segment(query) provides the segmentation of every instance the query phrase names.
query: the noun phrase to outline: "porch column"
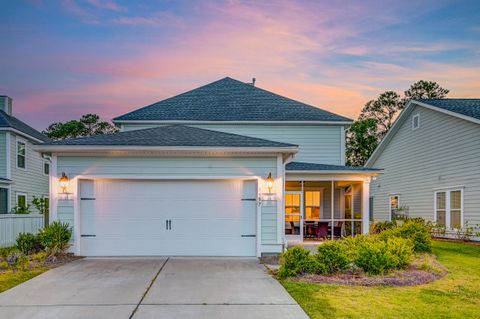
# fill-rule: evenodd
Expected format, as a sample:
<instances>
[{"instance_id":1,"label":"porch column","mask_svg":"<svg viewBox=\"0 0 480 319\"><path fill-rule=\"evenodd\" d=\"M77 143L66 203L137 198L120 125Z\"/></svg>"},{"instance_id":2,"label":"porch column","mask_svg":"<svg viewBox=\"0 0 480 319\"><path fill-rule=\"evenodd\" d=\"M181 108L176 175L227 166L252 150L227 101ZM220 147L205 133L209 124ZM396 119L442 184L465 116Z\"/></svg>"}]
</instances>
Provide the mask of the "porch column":
<instances>
[{"instance_id":1,"label":"porch column","mask_svg":"<svg viewBox=\"0 0 480 319\"><path fill-rule=\"evenodd\" d=\"M370 203L369 196L370 198L369 193L370 178L368 177L363 181L362 194L362 234L367 234L369 231L369 201Z\"/></svg>"},{"instance_id":2,"label":"porch column","mask_svg":"<svg viewBox=\"0 0 480 319\"><path fill-rule=\"evenodd\" d=\"M332 179L331 184L331 238L333 241L334 237L334 182Z\"/></svg>"}]
</instances>

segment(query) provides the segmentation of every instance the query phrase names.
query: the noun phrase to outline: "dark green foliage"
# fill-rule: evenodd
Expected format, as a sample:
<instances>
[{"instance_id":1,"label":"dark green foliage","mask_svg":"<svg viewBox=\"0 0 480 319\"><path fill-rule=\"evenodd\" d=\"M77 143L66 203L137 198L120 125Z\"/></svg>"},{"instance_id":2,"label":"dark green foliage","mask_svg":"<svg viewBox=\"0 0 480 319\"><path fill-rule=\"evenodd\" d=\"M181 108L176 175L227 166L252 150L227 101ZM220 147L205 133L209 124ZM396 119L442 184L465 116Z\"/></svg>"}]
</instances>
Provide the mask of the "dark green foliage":
<instances>
[{"instance_id":1,"label":"dark green foliage","mask_svg":"<svg viewBox=\"0 0 480 319\"><path fill-rule=\"evenodd\" d=\"M408 239L412 241L413 247L415 252L431 252L432 243L430 234L431 226L422 219L408 219L400 226L383 231L379 234L379 238L383 240L387 240L388 238L399 237Z\"/></svg>"},{"instance_id":2,"label":"dark green foliage","mask_svg":"<svg viewBox=\"0 0 480 319\"><path fill-rule=\"evenodd\" d=\"M281 278L294 277L302 274L309 273L315 273L318 266L316 261L314 257L310 255L310 252L300 247L294 247L289 249L282 255L281 260L281 266L278 273L278 277Z\"/></svg>"},{"instance_id":3,"label":"dark green foliage","mask_svg":"<svg viewBox=\"0 0 480 319\"><path fill-rule=\"evenodd\" d=\"M16 241L16 246L19 251L26 255L27 255L38 252L42 249L42 247L38 239L38 237L33 234L29 233L20 233L17 238Z\"/></svg>"},{"instance_id":4,"label":"dark green foliage","mask_svg":"<svg viewBox=\"0 0 480 319\"><path fill-rule=\"evenodd\" d=\"M41 244L45 247L46 252L52 255L56 255L61 253L65 253L69 246L69 242L71 238L72 234L72 230L68 223L63 223L58 221L54 221L49 225L44 228L38 235L39 240Z\"/></svg>"},{"instance_id":5,"label":"dark green foliage","mask_svg":"<svg viewBox=\"0 0 480 319\"><path fill-rule=\"evenodd\" d=\"M388 229L391 229L397 226L395 222L385 221L383 222L377 222L371 225L370 230L370 234L378 234Z\"/></svg>"},{"instance_id":6,"label":"dark green foliage","mask_svg":"<svg viewBox=\"0 0 480 319\"><path fill-rule=\"evenodd\" d=\"M98 135L114 133L118 131L118 128L111 124L107 122L101 121L98 115L94 114L87 114L82 116L79 120L73 120L63 123L59 123L61 122L51 124L43 133L52 139L56 140L60 140L68 138L74 138L78 137Z\"/></svg>"},{"instance_id":7,"label":"dark green foliage","mask_svg":"<svg viewBox=\"0 0 480 319\"><path fill-rule=\"evenodd\" d=\"M397 237L387 239L386 241L371 237L368 241L360 242L357 248L357 252L355 260L355 264L365 272L373 275L382 274L390 270L404 268L409 263L413 253L413 248L411 243L409 240Z\"/></svg>"},{"instance_id":8,"label":"dark green foliage","mask_svg":"<svg viewBox=\"0 0 480 319\"><path fill-rule=\"evenodd\" d=\"M343 271L347 269L351 263L349 259L348 246L342 242L338 241L327 241L319 246L317 253L315 257L319 265L322 265L319 271L325 274L331 274Z\"/></svg>"}]
</instances>

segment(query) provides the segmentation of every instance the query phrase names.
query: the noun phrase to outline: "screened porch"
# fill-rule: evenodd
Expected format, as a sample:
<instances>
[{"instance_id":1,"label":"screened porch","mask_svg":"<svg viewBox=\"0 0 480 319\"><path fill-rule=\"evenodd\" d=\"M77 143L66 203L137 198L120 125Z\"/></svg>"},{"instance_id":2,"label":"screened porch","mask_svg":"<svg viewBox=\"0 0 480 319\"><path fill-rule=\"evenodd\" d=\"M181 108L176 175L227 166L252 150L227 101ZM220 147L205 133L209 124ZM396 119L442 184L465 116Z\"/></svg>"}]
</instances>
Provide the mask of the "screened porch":
<instances>
[{"instance_id":1,"label":"screened porch","mask_svg":"<svg viewBox=\"0 0 480 319\"><path fill-rule=\"evenodd\" d=\"M368 198L368 185L363 181L316 181L300 180L298 181L286 181L285 190L285 235L288 241L313 241L342 238L361 234L368 231L368 218L368 203L364 203L364 198Z\"/></svg>"}]
</instances>

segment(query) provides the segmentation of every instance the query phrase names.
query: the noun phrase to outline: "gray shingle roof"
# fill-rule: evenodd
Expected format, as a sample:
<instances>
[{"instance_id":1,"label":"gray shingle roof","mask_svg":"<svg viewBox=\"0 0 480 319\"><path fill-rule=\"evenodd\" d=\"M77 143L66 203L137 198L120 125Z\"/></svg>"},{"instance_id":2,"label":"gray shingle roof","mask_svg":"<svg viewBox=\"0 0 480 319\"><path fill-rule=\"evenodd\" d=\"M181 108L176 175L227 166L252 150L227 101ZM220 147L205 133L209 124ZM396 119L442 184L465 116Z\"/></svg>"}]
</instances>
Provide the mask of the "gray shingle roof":
<instances>
[{"instance_id":1,"label":"gray shingle roof","mask_svg":"<svg viewBox=\"0 0 480 319\"><path fill-rule=\"evenodd\" d=\"M257 147L274 148L291 147L295 149L296 145L271 141L262 139L204 129L180 125L171 125L145 129L128 131L102 135L62 140L45 143L44 145L99 146L149 146L172 147Z\"/></svg>"},{"instance_id":2,"label":"gray shingle roof","mask_svg":"<svg viewBox=\"0 0 480 319\"><path fill-rule=\"evenodd\" d=\"M284 97L243 82L227 77L217 81L187 92L153 104L115 118L114 121L138 120L189 121L335 121L352 121L351 119Z\"/></svg>"},{"instance_id":3,"label":"gray shingle roof","mask_svg":"<svg viewBox=\"0 0 480 319\"><path fill-rule=\"evenodd\" d=\"M453 112L480 120L480 99L424 99L422 100L416 100L418 101L427 104Z\"/></svg>"},{"instance_id":4,"label":"gray shingle roof","mask_svg":"<svg viewBox=\"0 0 480 319\"><path fill-rule=\"evenodd\" d=\"M377 171L381 171L381 169L362 167L344 166L336 165L320 164L300 162L291 162L286 165L286 171L358 171L362 172Z\"/></svg>"},{"instance_id":5,"label":"gray shingle roof","mask_svg":"<svg viewBox=\"0 0 480 319\"><path fill-rule=\"evenodd\" d=\"M38 131L16 118L10 115L9 115L2 110L0 110L0 127L7 128L12 128L44 142L49 141L48 137L47 137Z\"/></svg>"}]
</instances>

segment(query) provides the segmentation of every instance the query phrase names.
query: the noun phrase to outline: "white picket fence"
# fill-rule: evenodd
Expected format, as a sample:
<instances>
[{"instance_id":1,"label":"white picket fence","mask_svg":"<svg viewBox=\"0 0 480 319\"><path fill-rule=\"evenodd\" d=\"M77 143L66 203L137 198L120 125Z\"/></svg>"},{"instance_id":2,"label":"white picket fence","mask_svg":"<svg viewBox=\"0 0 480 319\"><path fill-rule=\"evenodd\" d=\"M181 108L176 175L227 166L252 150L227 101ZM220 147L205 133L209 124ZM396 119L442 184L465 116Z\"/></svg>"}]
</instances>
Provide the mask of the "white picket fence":
<instances>
[{"instance_id":1,"label":"white picket fence","mask_svg":"<svg viewBox=\"0 0 480 319\"><path fill-rule=\"evenodd\" d=\"M14 245L18 234L23 232L36 233L43 227L43 222L44 218L43 215L35 214L29 214L25 215L17 214L7 214L3 215L0 215L0 247L6 247Z\"/></svg>"}]
</instances>

